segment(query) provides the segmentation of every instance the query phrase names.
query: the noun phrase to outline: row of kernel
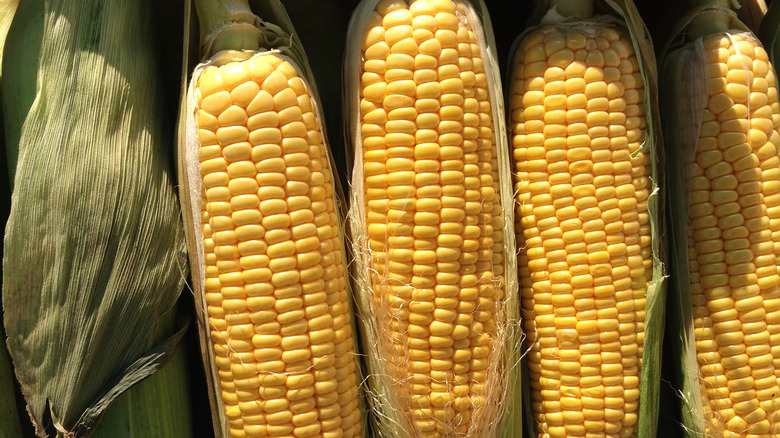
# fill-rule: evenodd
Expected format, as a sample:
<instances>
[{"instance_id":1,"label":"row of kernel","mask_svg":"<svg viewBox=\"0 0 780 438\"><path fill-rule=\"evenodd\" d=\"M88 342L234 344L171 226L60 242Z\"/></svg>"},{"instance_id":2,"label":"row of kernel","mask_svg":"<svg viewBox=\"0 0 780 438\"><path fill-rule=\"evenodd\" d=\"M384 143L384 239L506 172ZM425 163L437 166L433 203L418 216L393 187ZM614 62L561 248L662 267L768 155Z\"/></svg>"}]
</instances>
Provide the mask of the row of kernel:
<instances>
[{"instance_id":1,"label":"row of kernel","mask_svg":"<svg viewBox=\"0 0 780 438\"><path fill-rule=\"evenodd\" d=\"M305 130L315 119L304 85L292 66L275 57L255 57L249 68L270 72L262 83L264 89L257 94L257 84L249 82L233 89L239 100L247 90L256 92L254 99L248 99L250 112L265 111L250 117L249 125L254 128L248 139L257 145L249 152L257 164L252 175L248 165L236 179L229 179L227 186L242 177L255 177L260 186L256 188L260 202L251 199L250 193L234 193L232 200L247 208L241 209L236 234L243 271L243 283L235 276L225 276L226 284L233 286L223 289L223 293L237 294L243 285L246 301L242 307L239 299L231 299L229 305L240 311L252 312L249 323L242 321L229 329L236 340L250 339L263 362L253 366L238 351L231 354L238 362L231 365L231 372L265 401L238 403L244 416L231 422L233 435L244 436L237 429L243 422L256 424L244 426L244 434L293 432L301 436L342 428L343 419L327 420L322 407L314 412L316 398L306 397L313 382L308 348L310 324L303 318L300 279L315 281L324 269L311 260L321 255L313 212L326 209L325 193L318 193L327 177L320 172L321 163L312 164L307 154L321 149L310 149L306 141L320 138L318 132ZM227 255L222 266L229 275L237 255L227 246L221 250ZM229 144L224 148L225 158L244 158L236 144ZM238 191L250 184L247 178L232 187ZM231 107L234 120L240 113ZM277 127L287 136L282 140ZM285 161L280 164L275 158L281 156ZM300 108L309 111L304 116Z\"/></svg>"},{"instance_id":2,"label":"row of kernel","mask_svg":"<svg viewBox=\"0 0 780 438\"><path fill-rule=\"evenodd\" d=\"M771 248L761 249L760 240L771 237L768 217L746 217L726 211L734 207L748 212L770 206L772 193L763 190L757 179L762 179L764 189L777 185L777 174L766 173L757 178L750 178L749 174L762 175L755 165L777 167L777 142L767 141L772 135L771 109L766 104L767 80L762 84L754 82L753 74L766 75L761 69L745 70L744 61L758 55L751 44L740 39L734 45L730 40L714 38L707 51L711 64L709 90L711 111L705 111L697 151L697 162L693 167L690 202L691 248L697 262L691 265L691 278L694 303L694 321L698 359L706 385L702 385L702 392L712 409L718 412L718 421L713 422L712 427L732 433L769 434L776 423L776 407L760 401L777 386L772 354L766 307L777 294L777 269ZM729 291L720 284L718 273L725 271L736 274L748 282ZM755 105L750 116L744 104L752 84L757 85L751 99ZM754 246L747 242L744 225L754 232ZM759 287L754 282L765 287L773 283L762 299L758 298ZM731 165L740 167L736 176L731 173ZM757 121L753 130L743 122ZM732 332L738 324L740 339ZM736 392L724 391L724 386L734 388ZM747 357L752 367L740 362ZM715 157L713 153L719 150L722 155Z\"/></svg>"},{"instance_id":3,"label":"row of kernel","mask_svg":"<svg viewBox=\"0 0 780 438\"><path fill-rule=\"evenodd\" d=\"M602 32L603 37L595 41L573 31L567 36L551 34L532 36L526 47L526 65L517 68L526 80L519 87L527 86L527 92L513 99L514 108L527 104L525 111L514 111L515 143L529 146L515 150L519 173L518 187L522 197L527 195L529 208L521 209L521 215L534 215L520 222L526 231L523 241L529 247L526 272L521 265L521 274L532 282L523 281L524 307L532 306L534 322L528 325L540 336L542 356L532 355L531 361L543 364L545 352L573 361L565 369L573 374L564 377L560 372L534 367L542 378L537 394L553 398L538 407L552 413L559 409L569 410L570 420L576 421L578 410L608 407L605 412L619 408L636 411L636 404L630 396L626 405L619 399L609 403L610 398L620 394L626 381L607 377L615 389L601 386L602 367L609 363L618 364L607 376L637 363L636 339L631 339L637 326L633 311L637 304L643 306L643 288L640 280L640 297L636 297L631 278L645 280L645 272L640 270L632 275L626 269L626 281L617 281L622 290L615 291L609 274L615 261L608 257L598 261L598 247L621 249L624 228L628 225L638 228L636 211L630 201L621 208L615 193L609 193L605 182L630 184L618 189L623 199L634 195L631 167L621 166L616 175L611 161L628 162L628 150L619 157L609 151L628 147L628 135L641 134L642 120L636 118L629 123L621 112L625 109L627 99L634 106L631 118L641 114L636 98L641 94L624 88L632 85L638 73L628 56L625 43L617 40L618 34L608 29ZM575 331L569 333L575 338L567 338L568 330L590 330L588 321L621 329L606 337L609 332L595 333L594 344L614 338L613 342L602 343L601 355L607 361L605 365L594 367L590 359L596 351L579 352L572 342L568 353L557 351L558 338L587 341ZM555 107L555 85L571 95L564 97L565 110L545 111L545 107ZM580 434L588 430L597 430L606 426L584 418L586 428L567 425L569 433ZM596 264L588 272L568 271L567 262L577 265L577 257L585 257L584 266L588 266L590 257ZM559 386L572 394L580 394L580 385L590 388L580 403L577 396L560 398L551 392ZM562 432L563 419L550 415L541 415L541 423L554 422L552 433ZM604 57L589 56L593 65L586 68L573 60L588 61L587 49L604 51ZM630 429L621 429L622 409L615 415L610 414L613 424L606 427L630 433ZM546 303L543 294L533 298L533 289L528 288L535 284L551 288ZM532 207L548 205L552 208L553 197L556 207L563 214L559 221L546 210ZM597 112L589 121L585 110L589 98L594 102L591 109L605 111L602 118ZM591 222L599 216L618 223L608 228ZM560 306L569 301L572 293L580 297L569 312ZM601 191L595 204L587 207L591 197L588 186ZM533 132L544 133L546 138L542 149L535 147L537 140ZM542 318L538 311L551 312L555 303L558 317ZM567 216L566 207L584 209L580 215ZM593 404L587 400L593 397L606 397L601 404ZM607 177L598 180L580 172L591 172ZM611 78L613 82L610 87L596 82ZM608 316L617 304L623 312ZM628 379L628 388L635 387L636 377ZM628 415L626 423L630 426L636 415ZM633 348L621 345L618 340L633 344ZM541 107L534 106L540 97L544 100ZM591 297L595 290L600 295L595 301ZM531 65L545 58L545 65ZM563 131L551 129L557 124L563 127ZM568 257L558 259L555 250ZM545 41L547 45L543 50L537 45ZM545 339L552 340L552 345L544 346ZM607 130L598 128L614 122ZM590 414L591 420L604 418ZM587 208L597 216L590 217ZM575 289L566 285L573 281ZM640 253L637 244L633 253ZM584 367L575 363L583 360ZM553 97L545 97L545 90ZM539 221L542 229L534 226ZM557 243L555 239L569 240ZM549 267L550 275L543 273ZM538 245L539 251L530 250ZM555 182L551 187L546 181Z\"/></svg>"}]
</instances>

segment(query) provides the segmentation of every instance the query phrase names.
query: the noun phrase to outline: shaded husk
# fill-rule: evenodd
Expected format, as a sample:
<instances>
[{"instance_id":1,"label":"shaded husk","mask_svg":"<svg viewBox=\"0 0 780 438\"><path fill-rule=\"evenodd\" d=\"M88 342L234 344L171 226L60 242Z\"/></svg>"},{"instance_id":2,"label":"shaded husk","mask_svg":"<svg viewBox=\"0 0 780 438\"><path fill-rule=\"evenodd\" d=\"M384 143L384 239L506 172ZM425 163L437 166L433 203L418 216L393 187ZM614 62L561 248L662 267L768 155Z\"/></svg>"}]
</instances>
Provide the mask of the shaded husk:
<instances>
[{"instance_id":1,"label":"shaded husk","mask_svg":"<svg viewBox=\"0 0 780 438\"><path fill-rule=\"evenodd\" d=\"M198 17L195 10L194 0L186 0L185 5L185 41L182 77L182 98L180 108L178 132L178 175L180 195L192 273L192 286L195 297L201 354L208 382L208 392L215 438L227 438L229 427L221 398L214 357L204 291L205 267L203 240L201 225L201 179L198 155L200 146L198 138L195 111L197 101L194 94L196 81L207 66L214 65L218 66L235 61L245 60L259 54L275 53L295 67L310 92L318 119L335 186L333 199L340 229L344 229L343 220L346 210L342 191L326 133L325 120L322 105L307 56L281 0L248 0L249 6L254 17L241 17L242 25L251 24L259 30L260 50L229 50L225 49L212 55L211 50L220 33L233 24L228 20L216 22L211 29L205 29L206 35L201 35L199 18L206 21L206 17ZM347 266L346 246L342 240L343 266ZM356 384L361 385L360 366L356 366ZM234 3L239 5L246 0L219 0L226 4ZM351 316L352 332L356 332L355 319ZM352 291L348 280L346 293L351 297ZM349 299L350 314L354 316L352 300ZM357 335L355 335L355 352L358 352ZM360 409L364 412L361 395ZM368 427L364 419L364 431Z\"/></svg>"},{"instance_id":2,"label":"shaded husk","mask_svg":"<svg viewBox=\"0 0 780 438\"><path fill-rule=\"evenodd\" d=\"M186 343L183 339L175 348L168 362L158 371L120 395L103 416L90 438L145 437L168 437L173 438L193 436L193 416L191 398L190 364ZM166 337L173 333L181 323L180 318L189 316L182 316L183 307L181 301L175 308L161 316L155 332L154 343L164 342Z\"/></svg>"},{"instance_id":3,"label":"shaded husk","mask_svg":"<svg viewBox=\"0 0 780 438\"><path fill-rule=\"evenodd\" d=\"M5 343L5 331L0 323L0 438L14 438L22 436L20 417L16 401L14 386L15 379ZM0 67L2 66L2 57L6 39L9 29L18 5L18 0L0 0ZM7 207L10 202L10 192L7 178L3 177L0 184L0 224L5 225ZM4 155L5 147L2 132L2 108L0 104L0 154ZM0 167L4 164L3 157L0 157ZM0 68L0 79L2 79L2 68ZM0 172L6 169L0 168ZM2 316L0 311L0 319Z\"/></svg>"},{"instance_id":4,"label":"shaded husk","mask_svg":"<svg viewBox=\"0 0 780 438\"><path fill-rule=\"evenodd\" d=\"M695 342L692 300L690 290L688 247L688 222L690 166L694 159L704 110L708 101L707 82L707 58L704 52L703 39L716 34L737 35L752 35L745 24L741 23L733 11L713 0L693 2L695 6L677 23L676 30L660 54L662 90L661 101L665 108L674 108L678 111L668 111L663 121L665 141L668 147L667 173L672 176L668 181L668 210L670 262L675 272L671 285L673 293L669 303L669 342L673 356L674 386L680 401L680 413L683 432L686 437L705 437L709 406L704 406L700 386L700 377ZM729 29L725 32L710 22L708 27L691 26L692 20L705 14L712 14L727 21Z\"/></svg>"},{"instance_id":5,"label":"shaded husk","mask_svg":"<svg viewBox=\"0 0 780 438\"><path fill-rule=\"evenodd\" d=\"M15 188L5 237L3 304L9 351L27 403L27 409L40 436L90 437L107 408L121 395L112 429L102 432L107 436L178 436L189 428L186 391L181 380L159 377L127 393L129 388L159 370L170 358L187 324L174 319L174 306L183 287L188 268L169 155L170 135L159 87L151 2L30 0L22 3L10 33L4 60L3 98L9 162ZM165 371L186 379L181 360L177 368L169 367Z\"/></svg>"},{"instance_id":6,"label":"shaded husk","mask_svg":"<svg viewBox=\"0 0 780 438\"><path fill-rule=\"evenodd\" d=\"M14 378L9 356L5 347L5 334L0 325L0 358L0 438L14 438L22 436L22 432L19 412L17 407L13 382Z\"/></svg>"},{"instance_id":7,"label":"shaded husk","mask_svg":"<svg viewBox=\"0 0 780 438\"><path fill-rule=\"evenodd\" d=\"M637 425L635 429L639 438L655 438L657 432L660 394L662 345L665 322L665 300L668 275L664 264L666 253L664 238L664 188L666 179L663 164L665 159L658 100L658 84L656 60L650 35L632 0L598 0L594 2L594 17L586 20L569 18L551 12L551 1L543 0L537 2L531 21L534 26L529 28L517 38L510 52L510 58L520 53L525 38L541 28L537 24L560 26L564 29L596 23L619 28L627 32L631 39L644 81L644 103L646 119L645 140L640 150L650 154L652 163L651 176L652 185L648 203L651 226L651 244L653 261L652 276L646 292L646 307L645 336L640 383L640 395ZM530 391L525 391L525 421L526 433L530 436L536 436L534 415L531 409ZM515 62L511 59L507 70L509 74L505 92L507 96L511 96ZM507 113L511 119L511 107Z\"/></svg>"},{"instance_id":8,"label":"shaded husk","mask_svg":"<svg viewBox=\"0 0 780 438\"><path fill-rule=\"evenodd\" d=\"M25 0L20 3L8 32L2 58L2 67L3 77L0 86L0 102L2 106L5 147L8 169L7 178L12 189L19 151L19 143L23 124L35 98L37 77L39 66L38 62L43 34L44 10L44 0Z\"/></svg>"},{"instance_id":9,"label":"shaded husk","mask_svg":"<svg viewBox=\"0 0 780 438\"><path fill-rule=\"evenodd\" d=\"M758 35L762 44L767 52L773 65L775 65L780 58L780 27L780 2L775 1L771 3L762 21Z\"/></svg>"},{"instance_id":10,"label":"shaded husk","mask_svg":"<svg viewBox=\"0 0 780 438\"><path fill-rule=\"evenodd\" d=\"M747 25L749 29L755 33L759 32L761 26L764 18L768 10L767 2L764 0L738 0L739 9L737 10L737 14L740 21Z\"/></svg>"},{"instance_id":11,"label":"shaded husk","mask_svg":"<svg viewBox=\"0 0 780 438\"><path fill-rule=\"evenodd\" d=\"M387 352L391 351L388 336L375 317L386 311L387 303L376 303L369 275L370 268L365 219L366 215L363 194L362 138L360 132L359 91L362 59L361 46L369 17L379 0L363 0L353 13L347 35L344 68L344 110L346 155L350 173L350 207L348 217L348 233L352 258L351 269L354 283L364 365L368 386L366 394L374 436L387 437L404 437L419 436L419 431L410 423L403 401L397 397L396 385L405 384L394 380ZM504 298L497 316L499 329L493 350L490 354L486 397L490 400L482 412L476 412L468 436L489 437L493 436L522 437L522 395L520 365L522 347L514 231L514 205L509 148L506 135L503 98L494 35L486 4L481 0L455 0L455 4L464 4L468 11L466 18L478 40L488 79L496 145L500 188L499 194L504 222Z\"/></svg>"}]
</instances>

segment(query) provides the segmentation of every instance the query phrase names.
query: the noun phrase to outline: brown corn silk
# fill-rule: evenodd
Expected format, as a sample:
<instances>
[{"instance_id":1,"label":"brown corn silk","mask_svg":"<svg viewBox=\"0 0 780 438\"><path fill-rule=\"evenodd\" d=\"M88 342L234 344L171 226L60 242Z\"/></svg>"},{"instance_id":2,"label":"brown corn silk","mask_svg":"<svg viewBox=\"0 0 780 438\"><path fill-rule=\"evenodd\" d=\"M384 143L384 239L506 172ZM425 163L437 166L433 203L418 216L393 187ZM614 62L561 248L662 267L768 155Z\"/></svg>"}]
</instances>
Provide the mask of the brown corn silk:
<instances>
[{"instance_id":1,"label":"brown corn silk","mask_svg":"<svg viewBox=\"0 0 780 438\"><path fill-rule=\"evenodd\" d=\"M355 150L352 216L353 247L358 263L362 318L369 320L369 371L382 374L373 381L375 411L381 422L394 423L395 430L379 428L381 434L404 436L488 436L500 432L508 379L502 382L501 372L509 373L504 349L510 335L507 293L515 293L505 277L507 225L502 197L503 160L496 146L505 144L496 118L496 79L478 17L468 2L418 0L364 2L354 16L351 27L357 42L348 56L346 78L353 118Z\"/></svg>"},{"instance_id":2,"label":"brown corn silk","mask_svg":"<svg viewBox=\"0 0 780 438\"><path fill-rule=\"evenodd\" d=\"M264 49L230 50L230 45L243 40L219 39L225 21L207 16L207 6L198 11L209 32L206 45L217 44L221 50L195 68L186 109L186 140L180 149L189 225L191 256L199 269L195 282L200 297L206 364L212 383L217 435L222 437L297 436L363 436L345 256L343 250L337 182L334 176L317 97L300 43L289 36L294 33L280 2L254 4L252 12L245 2L233 2L234 21L244 26L245 42L259 37ZM257 19L253 11L279 23L282 27Z\"/></svg>"}]
</instances>

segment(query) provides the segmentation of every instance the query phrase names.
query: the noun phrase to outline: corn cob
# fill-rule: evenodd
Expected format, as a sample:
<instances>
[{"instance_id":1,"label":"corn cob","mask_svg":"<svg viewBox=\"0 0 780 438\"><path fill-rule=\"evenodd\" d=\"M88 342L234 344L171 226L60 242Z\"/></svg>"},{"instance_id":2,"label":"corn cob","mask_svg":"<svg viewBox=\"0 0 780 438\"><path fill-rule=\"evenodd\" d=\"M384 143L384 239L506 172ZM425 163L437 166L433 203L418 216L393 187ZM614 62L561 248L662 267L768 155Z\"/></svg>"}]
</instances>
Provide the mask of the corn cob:
<instances>
[{"instance_id":1,"label":"corn cob","mask_svg":"<svg viewBox=\"0 0 780 438\"><path fill-rule=\"evenodd\" d=\"M202 29L223 24L230 8L241 27L218 29L213 58L195 70L191 91L193 106L186 114L198 141L187 146L191 211L200 213L191 236L201 248L194 261L204 268L199 272L212 351L214 377L218 384L223 433L232 437L289 436L353 437L362 435L351 319L334 177L315 95L292 56L258 45L262 31L264 41L281 36L281 30L265 28L244 2L196 2ZM243 35L242 44L218 37L222 35Z\"/></svg>"},{"instance_id":2,"label":"corn cob","mask_svg":"<svg viewBox=\"0 0 780 438\"><path fill-rule=\"evenodd\" d=\"M359 261L358 274L363 280L359 294L370 303L362 308L363 316L385 331L369 344L372 373L388 373L391 389L387 401L403 430L398 436L488 436L498 430L504 390L499 383L504 340L507 336L506 291L504 240L505 227L501 196L501 158L496 147L504 144L501 132L494 122L496 100L493 73L479 25L467 2L429 0L403 1L365 1L354 14L351 29L360 45L346 55L361 59L360 65L347 64L347 89L353 90L349 104L357 106L353 117L357 158L353 175L353 236ZM387 408L375 407L381 415L390 415Z\"/></svg>"},{"instance_id":3,"label":"corn cob","mask_svg":"<svg viewBox=\"0 0 780 438\"><path fill-rule=\"evenodd\" d=\"M685 273L678 281L682 305L689 308L684 321L687 337L683 339L683 356L689 356L698 372L687 377L682 386L694 418L688 418L686 426L691 430L711 436L736 437L770 437L780 433L780 403L775 399L780 390L780 280L777 263L780 247L777 208L780 190L780 158L778 154L780 114L775 74L766 52L755 37L739 22L731 11L701 2L703 6L690 13L697 16L688 22L686 39L695 43L668 53L664 68L667 74L683 62L693 71L684 85L693 90L676 96L689 113L672 119L669 144L679 150L676 157L685 178L675 182L677 189L685 194L672 230L680 247L675 251L677 269Z\"/></svg>"},{"instance_id":4,"label":"corn cob","mask_svg":"<svg viewBox=\"0 0 780 438\"><path fill-rule=\"evenodd\" d=\"M605 17L592 17L592 2L555 2L546 22L525 35L515 50L511 91L511 132L516 170L518 263L529 371L533 416L539 437L589 436L596 435L629 437L637 435L647 295L653 276L651 214L647 206L651 191L652 150L646 146L645 80L629 34Z\"/></svg>"},{"instance_id":5,"label":"corn cob","mask_svg":"<svg viewBox=\"0 0 780 438\"><path fill-rule=\"evenodd\" d=\"M780 139L776 131L780 121L775 78L765 52L754 38L735 35L710 37L703 41L709 63L708 106L704 110L695 159L691 166L688 238L690 279L698 357L702 378L702 395L718 418L713 421L714 430L725 425L730 432L760 434L777 433L780 429L769 425L780 419L775 395L780 389L777 383L780 361L780 332L780 281L775 260L776 222L775 204L780 184L777 150Z\"/></svg>"}]
</instances>

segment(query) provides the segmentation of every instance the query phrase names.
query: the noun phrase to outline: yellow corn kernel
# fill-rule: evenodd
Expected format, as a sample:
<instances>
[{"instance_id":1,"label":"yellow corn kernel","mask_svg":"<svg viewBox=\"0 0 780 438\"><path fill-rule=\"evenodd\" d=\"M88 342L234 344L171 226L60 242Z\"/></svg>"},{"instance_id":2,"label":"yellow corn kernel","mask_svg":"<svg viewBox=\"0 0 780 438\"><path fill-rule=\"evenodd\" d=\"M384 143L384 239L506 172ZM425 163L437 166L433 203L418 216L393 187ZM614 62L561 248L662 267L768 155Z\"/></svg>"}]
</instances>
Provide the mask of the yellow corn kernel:
<instances>
[{"instance_id":1,"label":"yellow corn kernel","mask_svg":"<svg viewBox=\"0 0 780 438\"><path fill-rule=\"evenodd\" d=\"M525 333L529 349L530 383L538 436L635 436L644 331L645 295L651 276L650 219L646 204L650 189L650 156L640 150L644 137L643 81L628 35L604 25L587 31L573 27L546 26L528 36L515 57L510 127L513 137L518 208L517 223L518 257Z\"/></svg>"},{"instance_id":2,"label":"yellow corn kernel","mask_svg":"<svg viewBox=\"0 0 780 438\"><path fill-rule=\"evenodd\" d=\"M360 95L360 122L366 226L373 278L372 287L378 308L386 311L373 317L386 333L389 351L379 351L390 363L401 403L408 407L407 418L422 436L439 437L479 430L490 423L486 368L498 332L497 314L503 294L503 218L499 196L499 177L487 73L474 29L467 22L464 5L451 0L379 1L363 38Z\"/></svg>"},{"instance_id":3,"label":"yellow corn kernel","mask_svg":"<svg viewBox=\"0 0 780 438\"><path fill-rule=\"evenodd\" d=\"M710 75L706 113L716 120L702 124L692 171L698 178L690 189L688 238L689 262L697 355L701 376L701 392L708 421L707 436L771 436L780 433L778 405L767 398L770 393L780 393L777 379L780 375L780 340L771 336L779 330L780 309L772 305L780 295L777 257L780 253L772 212L773 198L780 186L777 121L779 114L775 76L764 50L753 37L737 34L712 36L704 40ZM750 115L744 109L749 99Z\"/></svg>"},{"instance_id":4,"label":"yellow corn kernel","mask_svg":"<svg viewBox=\"0 0 780 438\"><path fill-rule=\"evenodd\" d=\"M206 67L198 80L200 156L203 181L202 228L204 240L208 312L225 411L229 420L231 437L255 437L284 434L299 436L333 435L360 436L361 428L358 403L353 347L340 236L334 202L334 180L309 91L291 63L277 54L258 54L247 60ZM316 403L300 404L316 394ZM336 412L325 417L322 412Z\"/></svg>"}]
</instances>

